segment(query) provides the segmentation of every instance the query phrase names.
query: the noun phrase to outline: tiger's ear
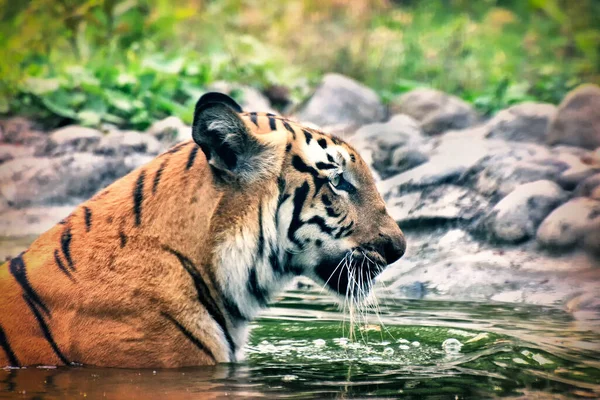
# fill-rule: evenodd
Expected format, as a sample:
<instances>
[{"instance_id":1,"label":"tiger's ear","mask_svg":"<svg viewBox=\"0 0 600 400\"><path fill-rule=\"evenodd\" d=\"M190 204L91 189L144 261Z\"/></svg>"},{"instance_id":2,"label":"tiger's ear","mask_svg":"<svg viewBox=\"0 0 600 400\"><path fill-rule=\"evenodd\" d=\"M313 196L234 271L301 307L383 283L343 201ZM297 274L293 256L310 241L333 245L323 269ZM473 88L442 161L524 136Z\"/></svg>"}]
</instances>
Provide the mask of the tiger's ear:
<instances>
[{"instance_id":1,"label":"tiger's ear","mask_svg":"<svg viewBox=\"0 0 600 400\"><path fill-rule=\"evenodd\" d=\"M248 129L238 113L242 112L241 107L230 97L220 93L207 93L200 98L196 104L192 129L193 140L197 143L205 154L211 168L217 179L227 183L249 184L273 173L273 162L275 158L275 150L267 144L260 142Z\"/></svg>"}]
</instances>

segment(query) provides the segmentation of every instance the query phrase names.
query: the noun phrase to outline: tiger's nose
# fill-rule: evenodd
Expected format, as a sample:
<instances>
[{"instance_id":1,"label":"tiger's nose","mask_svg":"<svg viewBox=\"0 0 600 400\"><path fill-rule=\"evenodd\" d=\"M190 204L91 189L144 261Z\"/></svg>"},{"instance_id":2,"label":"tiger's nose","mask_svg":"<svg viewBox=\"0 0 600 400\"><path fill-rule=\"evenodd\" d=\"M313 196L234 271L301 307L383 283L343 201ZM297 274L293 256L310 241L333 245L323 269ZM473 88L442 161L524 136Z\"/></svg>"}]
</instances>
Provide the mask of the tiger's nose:
<instances>
[{"instance_id":1,"label":"tiger's nose","mask_svg":"<svg viewBox=\"0 0 600 400\"><path fill-rule=\"evenodd\" d=\"M406 248L406 241L403 235L399 235L392 237L386 237L383 246L383 255L388 265L393 263L400 259L404 255Z\"/></svg>"}]
</instances>

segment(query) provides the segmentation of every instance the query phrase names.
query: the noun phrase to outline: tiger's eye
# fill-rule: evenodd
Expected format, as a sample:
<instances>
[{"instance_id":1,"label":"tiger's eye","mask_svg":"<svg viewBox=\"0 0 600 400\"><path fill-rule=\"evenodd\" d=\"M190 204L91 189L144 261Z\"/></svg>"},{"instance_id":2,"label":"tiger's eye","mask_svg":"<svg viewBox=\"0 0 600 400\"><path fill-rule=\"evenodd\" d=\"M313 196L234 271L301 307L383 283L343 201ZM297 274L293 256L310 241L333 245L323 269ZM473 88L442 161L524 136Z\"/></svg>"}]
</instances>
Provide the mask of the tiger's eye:
<instances>
[{"instance_id":1,"label":"tiger's eye","mask_svg":"<svg viewBox=\"0 0 600 400\"><path fill-rule=\"evenodd\" d=\"M336 187L341 183L341 175L339 174L335 174L330 177L330 181L333 186Z\"/></svg>"}]
</instances>

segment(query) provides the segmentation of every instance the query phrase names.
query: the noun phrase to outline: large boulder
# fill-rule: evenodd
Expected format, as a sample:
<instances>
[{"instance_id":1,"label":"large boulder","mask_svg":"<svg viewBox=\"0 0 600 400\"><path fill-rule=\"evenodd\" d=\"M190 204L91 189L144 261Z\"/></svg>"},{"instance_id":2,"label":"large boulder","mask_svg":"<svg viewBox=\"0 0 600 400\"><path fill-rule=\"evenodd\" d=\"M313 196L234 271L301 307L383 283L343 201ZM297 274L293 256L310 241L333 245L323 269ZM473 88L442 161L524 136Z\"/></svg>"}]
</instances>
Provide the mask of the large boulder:
<instances>
[{"instance_id":1,"label":"large boulder","mask_svg":"<svg viewBox=\"0 0 600 400\"><path fill-rule=\"evenodd\" d=\"M47 139L45 134L38 130L35 123L23 117L15 117L4 120L0 120L0 142L12 144L29 145L34 145L43 143Z\"/></svg>"},{"instance_id":2,"label":"large boulder","mask_svg":"<svg viewBox=\"0 0 600 400\"><path fill-rule=\"evenodd\" d=\"M556 114L550 124L547 136L547 143L551 145L560 144L565 144L583 147L592 150L600 146L600 86L588 84L578 87L566 96L559 106Z\"/></svg>"},{"instance_id":3,"label":"large boulder","mask_svg":"<svg viewBox=\"0 0 600 400\"><path fill-rule=\"evenodd\" d=\"M385 179L394 173L391 165L394 152L398 149L409 147L414 148L423 143L424 138L417 122L411 117L404 115L396 115L387 122L383 123L376 123L363 126L352 136L348 140L360 153L363 158L370 165ZM401 164L400 160L397 161Z\"/></svg>"},{"instance_id":4,"label":"large boulder","mask_svg":"<svg viewBox=\"0 0 600 400\"><path fill-rule=\"evenodd\" d=\"M386 118L386 111L377 94L371 89L347 77L337 74L326 74L321 83L309 100L299 110L297 117L300 121L313 123L320 126L338 126L343 125L355 127L382 121Z\"/></svg>"},{"instance_id":5,"label":"large boulder","mask_svg":"<svg viewBox=\"0 0 600 400\"><path fill-rule=\"evenodd\" d=\"M48 140L43 146L39 146L36 150L36 156L42 156L46 155L55 156L61 155L73 152L79 152L92 151L98 144L101 140L103 136L101 132L95 129L75 125L71 125L54 131L49 136Z\"/></svg>"},{"instance_id":6,"label":"large boulder","mask_svg":"<svg viewBox=\"0 0 600 400\"><path fill-rule=\"evenodd\" d=\"M542 180L521 185L517 187L492 208L483 219L480 225L484 234L494 241L512 243L518 243L526 240L534 236L539 225L551 211L567 199L567 194L556 183L546 180Z\"/></svg>"},{"instance_id":7,"label":"large boulder","mask_svg":"<svg viewBox=\"0 0 600 400\"><path fill-rule=\"evenodd\" d=\"M600 252L600 201L583 197L579 197L571 200L553 211L543 222L540 226L537 232L537 240L539 244L552 250L559 250L572 248L576 246L584 246L596 252Z\"/></svg>"},{"instance_id":8,"label":"large boulder","mask_svg":"<svg viewBox=\"0 0 600 400\"><path fill-rule=\"evenodd\" d=\"M423 228L451 223L462 223L469 222L480 216L488 206L487 200L470 189L451 185L441 185L405 194L389 199L387 203L389 213L402 228Z\"/></svg>"},{"instance_id":9,"label":"large boulder","mask_svg":"<svg viewBox=\"0 0 600 400\"><path fill-rule=\"evenodd\" d=\"M494 116L486 125L488 132L487 137L522 142L544 143L546 139L546 134L549 122L556 112L556 106L544 103L540 103L526 102L501 111Z\"/></svg>"},{"instance_id":10,"label":"large boulder","mask_svg":"<svg viewBox=\"0 0 600 400\"><path fill-rule=\"evenodd\" d=\"M591 176L582 181L575 189L575 195L578 196L588 197L596 200L600 200L600 173Z\"/></svg>"},{"instance_id":11,"label":"large boulder","mask_svg":"<svg viewBox=\"0 0 600 400\"><path fill-rule=\"evenodd\" d=\"M171 116L156 122L151 125L145 133L150 136L155 138L165 146L169 146L192 138L191 134L192 130L191 127L186 125L181 119L175 116Z\"/></svg>"},{"instance_id":12,"label":"large boulder","mask_svg":"<svg viewBox=\"0 0 600 400\"><path fill-rule=\"evenodd\" d=\"M32 156L34 153L34 148L29 146L18 145L8 144L0 144L0 164L4 163L17 158L28 157Z\"/></svg>"},{"instance_id":13,"label":"large boulder","mask_svg":"<svg viewBox=\"0 0 600 400\"><path fill-rule=\"evenodd\" d=\"M121 131L115 130L104 136L98 144L95 150L95 154L110 155L127 155L138 152L139 153L145 153L155 155L161 152L162 147L160 143L155 137L135 131Z\"/></svg>"},{"instance_id":14,"label":"large boulder","mask_svg":"<svg viewBox=\"0 0 600 400\"><path fill-rule=\"evenodd\" d=\"M125 159L121 157L100 156L89 153L73 153L53 158L37 158L31 157L16 159L3 164L0 170L0 197L4 197L7 206L18 208L27 207L32 205L67 204L80 201L86 199L102 188L129 172L135 165L125 163Z\"/></svg>"},{"instance_id":15,"label":"large boulder","mask_svg":"<svg viewBox=\"0 0 600 400\"><path fill-rule=\"evenodd\" d=\"M211 84L207 87L208 91L220 92L229 95L236 99L244 111L253 112L262 112L277 113L272 107L269 99L258 90L252 87L224 81L218 81Z\"/></svg>"},{"instance_id":16,"label":"large boulder","mask_svg":"<svg viewBox=\"0 0 600 400\"><path fill-rule=\"evenodd\" d=\"M426 88L419 88L411 91L393 99L390 105L390 112L395 113L407 114L419 121L424 132L429 135L435 135L449 130L462 129L472 126L478 121L478 115L472 106L455 96L449 95L437 90Z\"/></svg>"}]
</instances>

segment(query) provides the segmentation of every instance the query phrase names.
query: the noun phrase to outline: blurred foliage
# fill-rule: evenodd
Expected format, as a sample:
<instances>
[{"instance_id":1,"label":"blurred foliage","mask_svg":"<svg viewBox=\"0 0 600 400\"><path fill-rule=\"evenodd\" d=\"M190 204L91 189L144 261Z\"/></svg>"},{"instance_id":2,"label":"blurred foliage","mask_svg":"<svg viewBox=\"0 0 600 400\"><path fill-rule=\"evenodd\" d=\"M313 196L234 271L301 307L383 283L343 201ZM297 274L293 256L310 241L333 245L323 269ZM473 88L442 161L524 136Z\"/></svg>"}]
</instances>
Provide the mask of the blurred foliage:
<instances>
[{"instance_id":1,"label":"blurred foliage","mask_svg":"<svg viewBox=\"0 0 600 400\"><path fill-rule=\"evenodd\" d=\"M0 0L0 113L30 115L52 127L75 121L94 127L103 123L142 129L158 118L176 114L189 123L196 98L212 83L218 80L249 84L263 90L273 84L289 87L294 101L302 100L323 73L335 71L355 78L376 89L384 100L419 86L429 86L455 94L475 104L483 113L490 114L513 103L529 100L559 102L567 91L583 81L600 81L600 2L593 0L479 0L292 0L279 2L264 0L34 0L22 1Z\"/></svg>"}]
</instances>

